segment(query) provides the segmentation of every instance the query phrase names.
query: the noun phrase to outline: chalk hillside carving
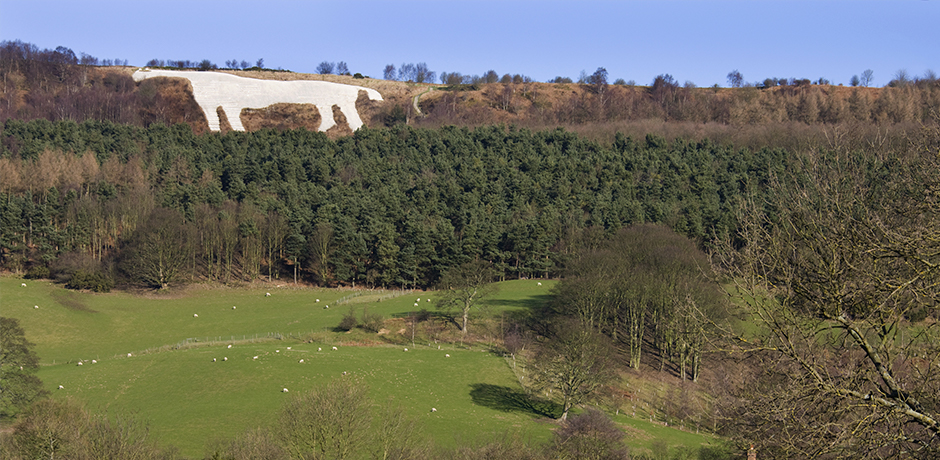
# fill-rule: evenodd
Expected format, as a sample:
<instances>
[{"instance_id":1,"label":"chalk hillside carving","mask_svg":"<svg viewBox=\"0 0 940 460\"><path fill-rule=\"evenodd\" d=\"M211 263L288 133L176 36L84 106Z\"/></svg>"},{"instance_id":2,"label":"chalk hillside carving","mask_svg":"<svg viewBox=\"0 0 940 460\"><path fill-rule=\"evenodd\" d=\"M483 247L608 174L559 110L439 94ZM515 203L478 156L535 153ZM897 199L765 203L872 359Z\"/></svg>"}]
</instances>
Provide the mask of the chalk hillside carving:
<instances>
[{"instance_id":1,"label":"chalk hillside carving","mask_svg":"<svg viewBox=\"0 0 940 460\"><path fill-rule=\"evenodd\" d=\"M332 108L335 104L343 113L351 130L355 131L363 125L356 107L356 101L360 91L365 91L370 99L379 101L384 100L379 92L371 88L321 81L300 80L294 81L278 81L247 78L219 72L201 72L141 69L133 73L133 79L138 82L147 78L162 77L185 78L191 82L195 100L205 113L211 131L220 131L220 120L216 110L221 107L233 130L241 131L245 130L240 118L242 108L259 109L279 103L311 104L315 105L321 117L319 131L325 131L335 125Z\"/></svg>"}]
</instances>

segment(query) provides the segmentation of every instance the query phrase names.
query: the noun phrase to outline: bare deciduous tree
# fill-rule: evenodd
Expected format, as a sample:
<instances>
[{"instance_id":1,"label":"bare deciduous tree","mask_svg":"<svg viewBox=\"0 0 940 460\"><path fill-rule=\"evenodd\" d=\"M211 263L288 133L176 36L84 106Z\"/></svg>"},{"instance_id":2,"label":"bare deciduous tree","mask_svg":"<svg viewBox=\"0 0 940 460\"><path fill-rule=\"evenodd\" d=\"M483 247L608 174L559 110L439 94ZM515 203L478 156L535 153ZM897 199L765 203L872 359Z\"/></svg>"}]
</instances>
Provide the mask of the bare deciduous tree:
<instances>
[{"instance_id":1,"label":"bare deciduous tree","mask_svg":"<svg viewBox=\"0 0 940 460\"><path fill-rule=\"evenodd\" d=\"M324 387L301 396L292 398L283 409L280 415L279 434L282 444L293 458L333 458L337 459L356 458L365 446L371 421L370 403L366 386L362 383L349 378L342 378L330 382Z\"/></svg>"},{"instance_id":2,"label":"bare deciduous tree","mask_svg":"<svg viewBox=\"0 0 940 460\"><path fill-rule=\"evenodd\" d=\"M549 389L558 392L562 399L563 410L560 420L566 420L570 409L592 395L601 386L609 381L613 376L613 367L609 359L612 350L606 337L576 319L556 325L557 329L553 337L539 349L531 363L535 385L542 390Z\"/></svg>"},{"instance_id":3,"label":"bare deciduous tree","mask_svg":"<svg viewBox=\"0 0 940 460\"><path fill-rule=\"evenodd\" d=\"M494 291L495 285L491 284L494 278L492 263L480 260L475 260L447 270L443 275L438 285L443 294L436 304L437 308L445 310L455 308L459 311L461 321L458 325L463 333L467 334L469 317L471 310L479 306L481 300Z\"/></svg>"},{"instance_id":4,"label":"bare deciduous tree","mask_svg":"<svg viewBox=\"0 0 940 460\"><path fill-rule=\"evenodd\" d=\"M744 248L723 260L722 266L729 268L738 300L747 310L751 334L739 337L734 348L756 365L751 382L734 395L744 402L731 411L737 432L775 455L792 458L936 458L940 451L940 340L936 325L940 295L940 183L936 178L937 156L918 149L899 154L886 153L875 158L839 152L807 155L799 168L780 173L772 187L777 193L766 202L753 202L742 213Z\"/></svg>"}]
</instances>

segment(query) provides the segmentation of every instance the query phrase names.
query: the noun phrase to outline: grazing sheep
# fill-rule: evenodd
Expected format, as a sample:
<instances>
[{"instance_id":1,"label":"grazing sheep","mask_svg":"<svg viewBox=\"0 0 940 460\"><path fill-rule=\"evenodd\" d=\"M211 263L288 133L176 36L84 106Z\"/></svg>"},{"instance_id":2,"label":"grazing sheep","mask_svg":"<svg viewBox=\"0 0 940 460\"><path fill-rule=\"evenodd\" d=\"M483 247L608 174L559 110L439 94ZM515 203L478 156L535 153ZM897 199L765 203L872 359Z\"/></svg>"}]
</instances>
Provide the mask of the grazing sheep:
<instances>
[{"instance_id":1,"label":"grazing sheep","mask_svg":"<svg viewBox=\"0 0 940 460\"><path fill-rule=\"evenodd\" d=\"M432 407L431 410L431 412L436 412L437 410L437 409Z\"/></svg>"},{"instance_id":2,"label":"grazing sheep","mask_svg":"<svg viewBox=\"0 0 940 460\"><path fill-rule=\"evenodd\" d=\"M283 388L282 391L283 392L285 393L289 391L287 388Z\"/></svg>"},{"instance_id":3,"label":"grazing sheep","mask_svg":"<svg viewBox=\"0 0 940 460\"><path fill-rule=\"evenodd\" d=\"M272 296L271 295L268 291L265 296L268 297Z\"/></svg>"},{"instance_id":4,"label":"grazing sheep","mask_svg":"<svg viewBox=\"0 0 940 460\"><path fill-rule=\"evenodd\" d=\"M338 349L338 348L334 346L333 345L332 350L337 351Z\"/></svg>"},{"instance_id":5,"label":"grazing sheep","mask_svg":"<svg viewBox=\"0 0 940 460\"><path fill-rule=\"evenodd\" d=\"M236 306L233 306L232 309L235 310L236 308Z\"/></svg>"},{"instance_id":6,"label":"grazing sheep","mask_svg":"<svg viewBox=\"0 0 940 460\"><path fill-rule=\"evenodd\" d=\"M287 350L291 350L292 347L287 347Z\"/></svg>"},{"instance_id":7,"label":"grazing sheep","mask_svg":"<svg viewBox=\"0 0 940 460\"><path fill-rule=\"evenodd\" d=\"M212 362L216 362L217 361L215 357L214 359L213 357Z\"/></svg>"},{"instance_id":8,"label":"grazing sheep","mask_svg":"<svg viewBox=\"0 0 940 460\"><path fill-rule=\"evenodd\" d=\"M304 363L304 359L300 359L299 362L300 363Z\"/></svg>"},{"instance_id":9,"label":"grazing sheep","mask_svg":"<svg viewBox=\"0 0 940 460\"><path fill-rule=\"evenodd\" d=\"M223 357L223 361L227 361L227 357Z\"/></svg>"},{"instance_id":10,"label":"grazing sheep","mask_svg":"<svg viewBox=\"0 0 940 460\"><path fill-rule=\"evenodd\" d=\"M226 347L230 349L231 347L232 349L232 345L230 344Z\"/></svg>"},{"instance_id":11,"label":"grazing sheep","mask_svg":"<svg viewBox=\"0 0 940 460\"><path fill-rule=\"evenodd\" d=\"M420 304L416 303L413 305L417 307L417 306Z\"/></svg>"},{"instance_id":12,"label":"grazing sheep","mask_svg":"<svg viewBox=\"0 0 940 460\"><path fill-rule=\"evenodd\" d=\"M22 288L23 287L27 287L26 283L21 283Z\"/></svg>"},{"instance_id":13,"label":"grazing sheep","mask_svg":"<svg viewBox=\"0 0 940 460\"><path fill-rule=\"evenodd\" d=\"M58 389L62 390L60 389L64 389L64 386L63 385L59 385L58 388Z\"/></svg>"},{"instance_id":14,"label":"grazing sheep","mask_svg":"<svg viewBox=\"0 0 940 460\"><path fill-rule=\"evenodd\" d=\"M35 304L34 309L38 309L39 307L40 306L36 305Z\"/></svg>"},{"instance_id":15,"label":"grazing sheep","mask_svg":"<svg viewBox=\"0 0 940 460\"><path fill-rule=\"evenodd\" d=\"M198 314L194 314L193 317L198 317Z\"/></svg>"},{"instance_id":16,"label":"grazing sheep","mask_svg":"<svg viewBox=\"0 0 940 460\"><path fill-rule=\"evenodd\" d=\"M82 360L81 362L80 360L77 364L78 366L82 366L83 364Z\"/></svg>"},{"instance_id":17,"label":"grazing sheep","mask_svg":"<svg viewBox=\"0 0 940 460\"><path fill-rule=\"evenodd\" d=\"M318 351L322 351L322 348L318 347Z\"/></svg>"},{"instance_id":18,"label":"grazing sheep","mask_svg":"<svg viewBox=\"0 0 940 460\"><path fill-rule=\"evenodd\" d=\"M128 352L127 357L132 357L132 355L133 354L129 353Z\"/></svg>"},{"instance_id":19,"label":"grazing sheep","mask_svg":"<svg viewBox=\"0 0 940 460\"><path fill-rule=\"evenodd\" d=\"M253 360L255 360L259 358L260 357L256 355L256 356L253 357Z\"/></svg>"},{"instance_id":20,"label":"grazing sheep","mask_svg":"<svg viewBox=\"0 0 940 460\"><path fill-rule=\"evenodd\" d=\"M404 351L407 352L408 350L408 348L404 348Z\"/></svg>"},{"instance_id":21,"label":"grazing sheep","mask_svg":"<svg viewBox=\"0 0 940 460\"><path fill-rule=\"evenodd\" d=\"M540 282L538 282L537 285L540 286L543 284Z\"/></svg>"},{"instance_id":22,"label":"grazing sheep","mask_svg":"<svg viewBox=\"0 0 940 460\"><path fill-rule=\"evenodd\" d=\"M348 372L344 371L343 370L342 375L346 376L344 375L347 375L347 373Z\"/></svg>"},{"instance_id":23,"label":"grazing sheep","mask_svg":"<svg viewBox=\"0 0 940 460\"><path fill-rule=\"evenodd\" d=\"M445 357L449 358L451 356L449 354L445 354Z\"/></svg>"},{"instance_id":24,"label":"grazing sheep","mask_svg":"<svg viewBox=\"0 0 940 460\"><path fill-rule=\"evenodd\" d=\"M276 350L276 353L279 353L280 351L281 350Z\"/></svg>"},{"instance_id":25,"label":"grazing sheep","mask_svg":"<svg viewBox=\"0 0 940 460\"><path fill-rule=\"evenodd\" d=\"M315 303L319 303L320 299L315 299Z\"/></svg>"},{"instance_id":26,"label":"grazing sheep","mask_svg":"<svg viewBox=\"0 0 940 460\"><path fill-rule=\"evenodd\" d=\"M93 359L91 362L92 362L92 364L98 363L97 362L97 361Z\"/></svg>"},{"instance_id":27,"label":"grazing sheep","mask_svg":"<svg viewBox=\"0 0 940 460\"><path fill-rule=\"evenodd\" d=\"M325 305L324 309L328 309L330 307L327 305Z\"/></svg>"}]
</instances>

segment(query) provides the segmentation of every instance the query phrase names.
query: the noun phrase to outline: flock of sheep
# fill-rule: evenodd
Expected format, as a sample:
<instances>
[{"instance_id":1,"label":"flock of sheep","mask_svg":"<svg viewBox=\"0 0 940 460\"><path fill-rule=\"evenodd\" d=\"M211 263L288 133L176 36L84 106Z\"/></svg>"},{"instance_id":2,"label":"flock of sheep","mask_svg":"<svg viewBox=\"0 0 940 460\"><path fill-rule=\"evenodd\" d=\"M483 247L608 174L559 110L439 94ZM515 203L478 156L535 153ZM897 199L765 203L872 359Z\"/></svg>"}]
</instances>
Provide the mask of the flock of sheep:
<instances>
[{"instance_id":1,"label":"flock of sheep","mask_svg":"<svg viewBox=\"0 0 940 460\"><path fill-rule=\"evenodd\" d=\"M97 364L97 360L95 358L90 360L80 360L77 362L77 366L82 366L86 363ZM212 363L219 362L218 358L213 357L211 361ZM418 298L414 304L415 307L419 306L420 298ZM254 355L251 360L257 360L261 357L258 355ZM222 362L228 361L228 356L221 357ZM281 392L285 393L289 392L288 388L284 387ZM264 297L271 297L271 292L266 292ZM332 346L332 351L338 351L338 346ZM301 364L305 363L305 359L301 359L297 362ZM64 385L59 385L57 389L64 390ZM193 315L194 319L199 317L198 313L194 313ZM133 353L126 353L128 358L132 357ZM318 347L316 351L320 352L323 350L322 347ZM21 287L27 287L27 283L21 283ZM231 350L232 344L228 344L226 348ZM431 412L436 412L437 408L431 408ZM314 303L319 303L321 299L316 299ZM274 353L280 353L280 349L276 349ZM406 346L403 351L408 352L409 350ZM450 354L445 354L446 359L450 357ZM33 309L38 309L39 305L35 305ZM330 307L326 304L323 308L327 309ZM237 306L232 306L232 310L236 310ZM291 350L293 347L286 347L287 350ZM344 371L342 375L347 375L348 373ZM431 301L431 299L426 299L427 303Z\"/></svg>"}]
</instances>

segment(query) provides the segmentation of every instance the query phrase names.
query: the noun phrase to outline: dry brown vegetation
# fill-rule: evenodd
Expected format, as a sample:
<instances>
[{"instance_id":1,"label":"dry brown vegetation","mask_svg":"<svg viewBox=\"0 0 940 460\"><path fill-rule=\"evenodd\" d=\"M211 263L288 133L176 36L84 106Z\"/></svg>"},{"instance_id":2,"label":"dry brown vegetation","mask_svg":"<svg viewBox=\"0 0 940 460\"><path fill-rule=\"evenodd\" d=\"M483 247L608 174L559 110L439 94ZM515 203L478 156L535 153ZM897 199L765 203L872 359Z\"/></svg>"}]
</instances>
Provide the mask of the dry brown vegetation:
<instances>
[{"instance_id":1,"label":"dry brown vegetation","mask_svg":"<svg viewBox=\"0 0 940 460\"><path fill-rule=\"evenodd\" d=\"M282 71L228 70L222 72L244 77L273 80L313 80L356 85L379 90L385 101L373 101L361 96L357 104L361 117L370 128L401 123L430 128L447 125L470 126L505 124L537 130L561 127L600 141L611 141L616 131L640 137L652 132L666 138L708 138L727 144L750 148L768 146L796 148L806 144L835 146L854 143L869 147L890 141L901 142L917 127L936 118L930 113L940 107L940 83L932 78L881 88L811 85L806 82L765 88L700 88L681 86L670 79L659 79L651 86L599 85L572 83L537 83L520 79L513 83L484 83L469 85L420 84L340 75L302 74ZM83 121L93 119L138 125L188 123L197 134L208 131L207 120L193 98L191 84L180 78L149 79L138 84L130 79L135 67L68 66L5 61L0 71L4 84L0 99L0 121L9 118ZM316 129L323 115L303 105L279 104L270 107L251 109L242 114L246 129ZM327 133L332 138L350 134L345 125ZM420 114L412 103L417 97Z\"/></svg>"}]
</instances>

